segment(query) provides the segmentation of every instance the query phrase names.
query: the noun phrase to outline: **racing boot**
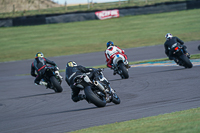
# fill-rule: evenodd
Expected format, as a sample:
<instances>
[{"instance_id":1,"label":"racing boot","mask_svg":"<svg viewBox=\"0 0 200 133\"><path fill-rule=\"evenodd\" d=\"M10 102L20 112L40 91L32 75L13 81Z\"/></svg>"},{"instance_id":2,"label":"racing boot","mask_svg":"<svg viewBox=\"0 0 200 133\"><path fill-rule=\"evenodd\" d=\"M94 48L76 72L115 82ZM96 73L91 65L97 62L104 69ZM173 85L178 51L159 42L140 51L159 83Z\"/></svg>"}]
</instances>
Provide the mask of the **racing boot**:
<instances>
[{"instance_id":1,"label":"racing boot","mask_svg":"<svg viewBox=\"0 0 200 133\"><path fill-rule=\"evenodd\" d=\"M174 60L179 66L179 60L175 58Z\"/></svg>"},{"instance_id":2,"label":"racing boot","mask_svg":"<svg viewBox=\"0 0 200 133\"><path fill-rule=\"evenodd\" d=\"M43 85L47 86L47 82L41 81L40 80L39 85Z\"/></svg>"},{"instance_id":3,"label":"racing boot","mask_svg":"<svg viewBox=\"0 0 200 133\"><path fill-rule=\"evenodd\" d=\"M116 70L114 70L113 75L116 75L117 71L116 73Z\"/></svg>"},{"instance_id":4,"label":"racing boot","mask_svg":"<svg viewBox=\"0 0 200 133\"><path fill-rule=\"evenodd\" d=\"M128 63L127 65L125 65L127 69L131 67Z\"/></svg>"},{"instance_id":5,"label":"racing boot","mask_svg":"<svg viewBox=\"0 0 200 133\"><path fill-rule=\"evenodd\" d=\"M117 67L116 69L113 65L111 68L113 71L113 75L116 75L117 71Z\"/></svg>"}]
</instances>

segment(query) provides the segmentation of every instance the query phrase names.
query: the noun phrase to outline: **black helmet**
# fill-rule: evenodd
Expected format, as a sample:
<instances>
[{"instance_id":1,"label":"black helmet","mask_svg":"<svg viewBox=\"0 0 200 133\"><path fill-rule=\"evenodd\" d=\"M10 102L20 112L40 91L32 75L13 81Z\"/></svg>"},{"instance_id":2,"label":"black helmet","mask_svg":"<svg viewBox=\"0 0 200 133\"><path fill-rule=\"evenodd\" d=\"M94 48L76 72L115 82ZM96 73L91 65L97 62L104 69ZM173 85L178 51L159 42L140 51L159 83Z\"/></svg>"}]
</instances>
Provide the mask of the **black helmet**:
<instances>
[{"instance_id":1,"label":"black helmet","mask_svg":"<svg viewBox=\"0 0 200 133\"><path fill-rule=\"evenodd\" d=\"M108 41L110 42L107 42L107 48L110 46L114 46L114 43L112 41Z\"/></svg>"},{"instance_id":2,"label":"black helmet","mask_svg":"<svg viewBox=\"0 0 200 133\"><path fill-rule=\"evenodd\" d=\"M42 52L38 52L36 55L36 57L44 57L44 56Z\"/></svg>"},{"instance_id":3,"label":"black helmet","mask_svg":"<svg viewBox=\"0 0 200 133\"><path fill-rule=\"evenodd\" d=\"M70 61L68 62L66 67L72 67L77 66L76 62L72 61Z\"/></svg>"}]
</instances>

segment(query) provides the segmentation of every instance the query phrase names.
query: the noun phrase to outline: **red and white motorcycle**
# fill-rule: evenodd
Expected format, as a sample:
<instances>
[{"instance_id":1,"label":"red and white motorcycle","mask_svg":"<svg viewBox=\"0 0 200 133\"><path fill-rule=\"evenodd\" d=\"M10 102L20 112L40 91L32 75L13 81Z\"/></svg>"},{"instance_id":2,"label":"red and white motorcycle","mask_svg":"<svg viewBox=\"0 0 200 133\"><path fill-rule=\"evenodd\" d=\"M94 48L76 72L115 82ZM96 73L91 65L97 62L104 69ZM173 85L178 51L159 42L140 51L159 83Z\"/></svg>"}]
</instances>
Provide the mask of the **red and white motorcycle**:
<instances>
[{"instance_id":1,"label":"red and white motorcycle","mask_svg":"<svg viewBox=\"0 0 200 133\"><path fill-rule=\"evenodd\" d=\"M126 60L124 56L120 54L116 54L113 59L113 67L115 68L113 68L116 73L120 75L122 79L128 79L129 78L128 69L129 67L130 69L130 67L127 60Z\"/></svg>"}]
</instances>

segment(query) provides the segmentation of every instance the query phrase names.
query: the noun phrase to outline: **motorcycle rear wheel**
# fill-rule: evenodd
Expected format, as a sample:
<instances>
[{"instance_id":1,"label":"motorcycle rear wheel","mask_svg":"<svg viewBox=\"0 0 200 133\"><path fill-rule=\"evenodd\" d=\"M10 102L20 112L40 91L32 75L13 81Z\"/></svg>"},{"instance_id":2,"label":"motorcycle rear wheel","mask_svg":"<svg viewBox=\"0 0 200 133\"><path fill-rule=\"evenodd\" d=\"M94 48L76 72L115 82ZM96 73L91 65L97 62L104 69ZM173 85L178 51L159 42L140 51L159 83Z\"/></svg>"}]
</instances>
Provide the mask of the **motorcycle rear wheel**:
<instances>
[{"instance_id":1,"label":"motorcycle rear wheel","mask_svg":"<svg viewBox=\"0 0 200 133\"><path fill-rule=\"evenodd\" d=\"M53 76L52 77L51 75L50 80L54 87L54 91L57 93L59 93L63 91L63 90L57 79Z\"/></svg>"},{"instance_id":2,"label":"motorcycle rear wheel","mask_svg":"<svg viewBox=\"0 0 200 133\"><path fill-rule=\"evenodd\" d=\"M122 72L121 77L124 79L128 79L129 77L129 75L127 69L122 61L121 63L120 61L119 66Z\"/></svg>"},{"instance_id":3,"label":"motorcycle rear wheel","mask_svg":"<svg viewBox=\"0 0 200 133\"><path fill-rule=\"evenodd\" d=\"M181 59L184 63L183 67L184 66L186 68L192 68L193 66L191 62L188 58L189 57L187 57L184 55L180 56Z\"/></svg>"},{"instance_id":4,"label":"motorcycle rear wheel","mask_svg":"<svg viewBox=\"0 0 200 133\"><path fill-rule=\"evenodd\" d=\"M95 94L95 91L94 93L90 86L86 86L88 87L85 87L84 91L86 96L89 101L98 107L105 107L106 105L106 101L104 97L99 97L99 95L97 94Z\"/></svg>"}]
</instances>

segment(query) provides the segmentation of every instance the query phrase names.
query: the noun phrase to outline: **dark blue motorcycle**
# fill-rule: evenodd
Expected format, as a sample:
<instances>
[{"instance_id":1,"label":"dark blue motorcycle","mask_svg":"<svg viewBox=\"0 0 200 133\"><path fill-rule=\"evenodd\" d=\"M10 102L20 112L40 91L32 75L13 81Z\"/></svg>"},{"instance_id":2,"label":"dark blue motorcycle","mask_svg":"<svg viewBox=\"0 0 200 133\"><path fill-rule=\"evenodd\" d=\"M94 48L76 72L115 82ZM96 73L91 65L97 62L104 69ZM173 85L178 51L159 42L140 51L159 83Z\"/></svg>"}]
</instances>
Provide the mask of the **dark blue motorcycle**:
<instances>
[{"instance_id":1,"label":"dark blue motorcycle","mask_svg":"<svg viewBox=\"0 0 200 133\"><path fill-rule=\"evenodd\" d=\"M172 52L173 56L177 59L179 60L178 65L180 66L184 66L186 68L192 68L193 66L193 65L190 60L190 57L189 57L184 54L182 46L178 43L176 43L172 45L170 49L170 52Z\"/></svg>"}]
</instances>

